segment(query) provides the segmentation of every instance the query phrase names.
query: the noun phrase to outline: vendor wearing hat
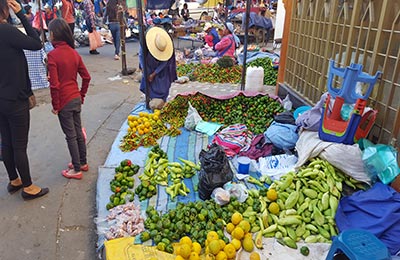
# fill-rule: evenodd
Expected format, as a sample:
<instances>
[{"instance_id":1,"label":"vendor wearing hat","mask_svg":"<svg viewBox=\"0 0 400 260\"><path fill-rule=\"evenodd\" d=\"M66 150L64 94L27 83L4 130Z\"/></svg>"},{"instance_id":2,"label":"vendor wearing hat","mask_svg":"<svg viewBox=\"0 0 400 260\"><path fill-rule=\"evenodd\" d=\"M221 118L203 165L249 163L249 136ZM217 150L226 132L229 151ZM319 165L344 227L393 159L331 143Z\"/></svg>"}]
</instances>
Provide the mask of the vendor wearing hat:
<instances>
[{"instance_id":1,"label":"vendor wearing hat","mask_svg":"<svg viewBox=\"0 0 400 260\"><path fill-rule=\"evenodd\" d=\"M150 103L150 107L152 110L157 109L161 109L165 102L169 94L171 83L177 79L176 68L176 64L173 43L171 38L165 30L159 27L153 27L147 31L145 39L147 47L149 51L145 62L143 62L142 54L140 58L141 68L145 64L147 71L147 78L143 74L140 86L140 90L146 94L145 83L146 78L150 90L149 96L151 100Z\"/></svg>"},{"instance_id":2,"label":"vendor wearing hat","mask_svg":"<svg viewBox=\"0 0 400 260\"><path fill-rule=\"evenodd\" d=\"M204 27L204 31L206 34L204 37L205 42L209 47L214 48L214 47L220 40L219 34L218 34L217 30L213 27L211 23L207 22Z\"/></svg>"},{"instance_id":3,"label":"vendor wearing hat","mask_svg":"<svg viewBox=\"0 0 400 260\"><path fill-rule=\"evenodd\" d=\"M227 22L222 32L222 37L220 41L216 44L214 48L217 52L217 57L228 56L232 57L233 59L235 56L235 52L236 48L240 45L240 41L234 33L234 27L232 23L228 22Z\"/></svg>"}]
</instances>

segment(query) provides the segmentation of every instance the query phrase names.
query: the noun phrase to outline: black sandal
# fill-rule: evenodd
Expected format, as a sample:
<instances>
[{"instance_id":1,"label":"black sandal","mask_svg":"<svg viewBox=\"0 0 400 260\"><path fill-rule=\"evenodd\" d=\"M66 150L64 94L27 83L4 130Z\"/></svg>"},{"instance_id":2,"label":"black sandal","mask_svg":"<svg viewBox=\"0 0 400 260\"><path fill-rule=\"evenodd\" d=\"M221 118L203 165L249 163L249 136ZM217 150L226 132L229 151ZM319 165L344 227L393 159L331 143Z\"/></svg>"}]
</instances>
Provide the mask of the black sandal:
<instances>
[{"instance_id":1,"label":"black sandal","mask_svg":"<svg viewBox=\"0 0 400 260\"><path fill-rule=\"evenodd\" d=\"M23 186L22 184L17 186L15 186L10 183L8 183L7 187L7 191L11 194L15 193L16 192L22 188Z\"/></svg>"},{"instance_id":2,"label":"black sandal","mask_svg":"<svg viewBox=\"0 0 400 260\"><path fill-rule=\"evenodd\" d=\"M41 197L45 195L49 192L49 189L47 188L41 188L40 192L39 192L36 194L30 194L24 191L23 190L21 194L24 200L30 200L35 199Z\"/></svg>"}]
</instances>

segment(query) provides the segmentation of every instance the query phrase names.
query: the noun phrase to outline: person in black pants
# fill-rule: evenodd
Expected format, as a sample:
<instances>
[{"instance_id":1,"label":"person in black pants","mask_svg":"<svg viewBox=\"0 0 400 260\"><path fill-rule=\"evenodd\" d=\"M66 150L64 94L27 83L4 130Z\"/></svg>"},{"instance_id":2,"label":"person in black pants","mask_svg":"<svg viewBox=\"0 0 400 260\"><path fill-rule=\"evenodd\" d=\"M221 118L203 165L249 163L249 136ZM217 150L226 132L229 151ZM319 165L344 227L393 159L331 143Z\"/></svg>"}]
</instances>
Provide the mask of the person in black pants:
<instances>
[{"instance_id":1,"label":"person in black pants","mask_svg":"<svg viewBox=\"0 0 400 260\"><path fill-rule=\"evenodd\" d=\"M25 17L18 2L14 0L0 0L0 92L0 130L2 146L2 156L10 181L7 187L8 193L13 193L23 188L22 193L22 197L27 200L41 197L49 192L49 188L41 188L33 184L31 179L27 151L28 136L30 121L30 115L29 108L35 104L30 103L30 98L33 94L28 73L28 65L24 54L23 49L32 50L40 50L42 47L39 37ZM15 27L7 23L8 16L10 7L21 21L27 34L26 36Z\"/></svg>"}]
</instances>

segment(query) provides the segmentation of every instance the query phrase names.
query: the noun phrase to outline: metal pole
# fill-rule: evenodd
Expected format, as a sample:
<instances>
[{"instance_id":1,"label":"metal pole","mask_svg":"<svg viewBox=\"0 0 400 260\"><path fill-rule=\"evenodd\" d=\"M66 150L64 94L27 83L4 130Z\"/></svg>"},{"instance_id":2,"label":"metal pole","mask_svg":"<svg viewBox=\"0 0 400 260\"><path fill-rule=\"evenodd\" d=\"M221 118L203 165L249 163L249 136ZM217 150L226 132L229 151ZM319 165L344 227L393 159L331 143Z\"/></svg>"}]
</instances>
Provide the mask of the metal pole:
<instances>
[{"instance_id":1,"label":"metal pole","mask_svg":"<svg viewBox=\"0 0 400 260\"><path fill-rule=\"evenodd\" d=\"M122 69L121 74L125 76L129 74L127 69L126 54L126 49L125 38L126 40L125 31L125 26L123 10L118 10L118 19L120 27L120 33L121 51L121 57ZM120 6L118 8L124 9Z\"/></svg>"},{"instance_id":2,"label":"metal pole","mask_svg":"<svg viewBox=\"0 0 400 260\"><path fill-rule=\"evenodd\" d=\"M247 0L246 3L246 10L245 29L244 42L243 65L241 83L241 90L243 91L245 88L245 82L246 70L247 54L248 36L249 18L250 10L251 0Z\"/></svg>"},{"instance_id":3,"label":"metal pole","mask_svg":"<svg viewBox=\"0 0 400 260\"><path fill-rule=\"evenodd\" d=\"M143 17L142 0L136 0L137 4L138 13L139 31L139 36L140 44L142 52L142 60L143 58L142 65L142 70L145 87L146 109L150 109L149 103L150 101L150 91L148 82L147 77L146 59L148 54L148 51L147 46L145 40L145 27L143 21Z\"/></svg>"}]
</instances>

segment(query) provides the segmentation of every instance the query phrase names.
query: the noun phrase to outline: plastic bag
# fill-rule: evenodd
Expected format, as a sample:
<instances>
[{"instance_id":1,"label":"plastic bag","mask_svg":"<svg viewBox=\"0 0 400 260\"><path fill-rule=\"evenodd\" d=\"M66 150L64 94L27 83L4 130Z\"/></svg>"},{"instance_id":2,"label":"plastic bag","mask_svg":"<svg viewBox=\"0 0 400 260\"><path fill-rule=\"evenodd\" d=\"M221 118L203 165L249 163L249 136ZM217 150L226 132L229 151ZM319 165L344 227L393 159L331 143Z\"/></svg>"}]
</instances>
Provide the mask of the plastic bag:
<instances>
[{"instance_id":1,"label":"plastic bag","mask_svg":"<svg viewBox=\"0 0 400 260\"><path fill-rule=\"evenodd\" d=\"M391 183L396 177L400 173L400 169L397 163L397 151L391 146L380 144L376 145L365 139L361 139L359 142L359 145L362 151L362 158L366 171L370 175L372 180L376 180L376 177L378 177L382 183L387 184Z\"/></svg>"},{"instance_id":2,"label":"plastic bag","mask_svg":"<svg viewBox=\"0 0 400 260\"><path fill-rule=\"evenodd\" d=\"M199 159L201 163L201 168L199 172L199 182L198 187L199 197L203 200L210 199L212 193L215 188L221 187L226 183L233 179L233 173L230 167L228 159L222 147L216 144L212 144L208 151L202 150L199 155Z\"/></svg>"},{"instance_id":3,"label":"plastic bag","mask_svg":"<svg viewBox=\"0 0 400 260\"><path fill-rule=\"evenodd\" d=\"M237 198L238 202L242 203L245 202L248 196L247 188L246 188L244 184L240 183L234 183L228 182L222 187L227 191L228 191L231 197L233 197Z\"/></svg>"},{"instance_id":4,"label":"plastic bag","mask_svg":"<svg viewBox=\"0 0 400 260\"><path fill-rule=\"evenodd\" d=\"M291 111L292 109L293 104L292 103L290 99L289 94L287 94L285 98L282 101L283 109L284 107L285 111Z\"/></svg>"},{"instance_id":5,"label":"plastic bag","mask_svg":"<svg viewBox=\"0 0 400 260\"><path fill-rule=\"evenodd\" d=\"M190 102L189 101L188 113L183 126L189 130L194 130L199 122L203 120L202 119L197 110L192 106Z\"/></svg>"},{"instance_id":6,"label":"plastic bag","mask_svg":"<svg viewBox=\"0 0 400 260\"><path fill-rule=\"evenodd\" d=\"M215 189L214 190L211 195L211 199L212 197L216 203L222 206L228 203L229 203L230 199L230 195L229 191L227 191L220 187L219 187Z\"/></svg>"}]
</instances>

